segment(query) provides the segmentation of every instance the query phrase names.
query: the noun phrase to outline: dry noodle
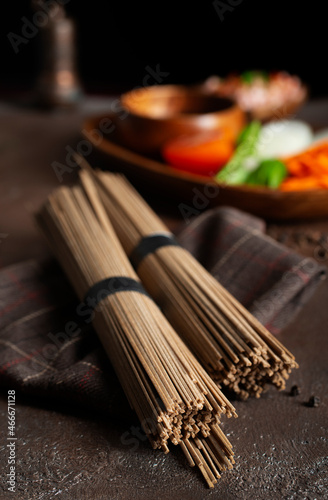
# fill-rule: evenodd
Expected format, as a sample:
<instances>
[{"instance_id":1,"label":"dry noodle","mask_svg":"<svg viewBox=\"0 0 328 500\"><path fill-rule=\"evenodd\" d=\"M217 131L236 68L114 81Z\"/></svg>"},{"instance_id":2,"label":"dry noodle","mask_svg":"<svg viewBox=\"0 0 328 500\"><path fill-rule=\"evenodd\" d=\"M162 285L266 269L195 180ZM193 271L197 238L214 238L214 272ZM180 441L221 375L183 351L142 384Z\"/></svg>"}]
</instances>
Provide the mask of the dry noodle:
<instances>
[{"instance_id":1,"label":"dry noodle","mask_svg":"<svg viewBox=\"0 0 328 500\"><path fill-rule=\"evenodd\" d=\"M180 445L191 466L197 465L211 488L216 483L221 471L231 468L234 462L231 445L219 426L221 414L236 416L234 408L174 330L155 303L140 287L140 282L121 246L94 188L85 172L82 176L87 187L88 196L92 199L92 205L81 186L60 188L50 195L37 217L39 223L81 301L91 302L90 290L97 290L97 297L93 324L118 376L126 395L153 447L169 452L169 442ZM106 288L105 283L112 283L113 288Z\"/></svg>"},{"instance_id":2,"label":"dry noodle","mask_svg":"<svg viewBox=\"0 0 328 500\"><path fill-rule=\"evenodd\" d=\"M223 384L244 399L251 395L259 397L268 383L275 385L279 389L285 389L285 381L292 369L298 366L293 355L211 275L202 266L189 252L181 247L172 245L161 247L145 256L138 265L137 272L148 292L156 300L175 329L197 357L213 379ZM92 177L96 183L99 195L123 247L130 257L143 239L155 235L170 235L170 231L122 175L91 170L84 160L83 180L85 184L90 184Z\"/></svg>"}]
</instances>

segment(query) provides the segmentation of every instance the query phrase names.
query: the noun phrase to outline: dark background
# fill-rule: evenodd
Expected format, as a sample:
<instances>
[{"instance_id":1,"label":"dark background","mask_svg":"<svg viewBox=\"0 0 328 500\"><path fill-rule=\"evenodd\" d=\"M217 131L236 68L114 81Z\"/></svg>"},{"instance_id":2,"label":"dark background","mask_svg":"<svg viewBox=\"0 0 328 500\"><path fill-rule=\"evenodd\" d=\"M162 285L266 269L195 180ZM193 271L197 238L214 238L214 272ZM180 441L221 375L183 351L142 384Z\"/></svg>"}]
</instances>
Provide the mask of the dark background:
<instances>
[{"instance_id":1,"label":"dark background","mask_svg":"<svg viewBox=\"0 0 328 500\"><path fill-rule=\"evenodd\" d=\"M170 72L164 83L192 83L200 81L213 74L224 76L230 72L251 69L285 70L298 75L308 84L312 97L328 96L326 40L326 24L323 4L316 2L248 0L230 0L235 7L231 11L226 11L222 22L213 6L212 0L198 0L194 2L175 1L155 2L154 3L99 0L86 1L80 0L70 0L66 5L67 12L76 20L77 28L78 68L86 91L106 93L140 85L145 74L145 67L160 65L160 70ZM4 13L1 17L2 49L1 78L0 89L11 90L32 87L40 67L38 50L41 40L40 33L24 45L20 45L19 53L15 54L7 38L8 31L21 35L23 15L32 20L34 11L30 8L30 1L6 2L3 6ZM223 0L227 5L229 0Z\"/></svg>"}]
</instances>

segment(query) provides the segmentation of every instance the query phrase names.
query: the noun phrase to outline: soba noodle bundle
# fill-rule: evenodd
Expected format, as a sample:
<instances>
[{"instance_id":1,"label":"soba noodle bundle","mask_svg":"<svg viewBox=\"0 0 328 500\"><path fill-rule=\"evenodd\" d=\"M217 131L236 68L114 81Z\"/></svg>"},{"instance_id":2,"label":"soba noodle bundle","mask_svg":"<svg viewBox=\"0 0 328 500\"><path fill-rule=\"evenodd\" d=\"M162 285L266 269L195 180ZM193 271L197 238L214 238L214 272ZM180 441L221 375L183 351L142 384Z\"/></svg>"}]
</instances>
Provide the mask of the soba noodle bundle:
<instances>
[{"instance_id":1,"label":"soba noodle bundle","mask_svg":"<svg viewBox=\"0 0 328 500\"><path fill-rule=\"evenodd\" d=\"M202 266L187 250L178 245L169 230L126 179L122 175L92 170L84 161L84 180L89 174L89 182L92 177L98 188L98 195L102 202L124 249L129 256L142 282L149 293L160 306L172 325L215 381L223 384L244 399L251 395L259 397L268 382L280 389L285 389L285 381L292 369L298 366L293 355L211 275Z\"/></svg>"},{"instance_id":2,"label":"soba noodle bundle","mask_svg":"<svg viewBox=\"0 0 328 500\"><path fill-rule=\"evenodd\" d=\"M211 488L216 483L221 471L231 467L234 462L231 445L219 426L221 415L236 416L234 408L174 330L153 300L144 289L124 252L88 175L82 173L86 193L81 186L60 188L51 194L38 215L37 219L52 248L70 280L80 300L94 309L94 327L111 361L126 395L153 447L169 452L169 443L180 445L190 465L197 465Z\"/></svg>"}]
</instances>

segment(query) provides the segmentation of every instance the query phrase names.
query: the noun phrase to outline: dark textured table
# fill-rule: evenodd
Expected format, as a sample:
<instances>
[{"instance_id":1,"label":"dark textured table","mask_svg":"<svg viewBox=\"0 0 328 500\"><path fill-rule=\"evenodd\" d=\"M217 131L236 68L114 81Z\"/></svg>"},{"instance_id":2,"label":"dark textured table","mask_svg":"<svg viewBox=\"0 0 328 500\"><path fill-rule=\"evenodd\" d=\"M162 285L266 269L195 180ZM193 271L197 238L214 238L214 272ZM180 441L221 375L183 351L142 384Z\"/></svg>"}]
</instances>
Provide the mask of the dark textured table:
<instances>
[{"instance_id":1,"label":"dark textured table","mask_svg":"<svg viewBox=\"0 0 328 500\"><path fill-rule=\"evenodd\" d=\"M223 427L235 448L236 464L233 470L224 473L214 490L207 489L198 471L189 468L178 449L167 455L152 450L148 442L133 436L135 422L109 420L94 412L55 405L17 395L16 493L7 492L8 452L4 431L7 425L7 395L2 393L0 408L1 429L0 448L1 479L0 498L30 499L151 500L191 499L200 500L211 498L228 500L243 499L311 499L328 498L328 445L327 435L328 399L326 393L328 378L328 281L322 283L313 297L296 319L281 335L281 339L296 356L301 367L291 375L286 391L280 392L270 389L261 399L235 403L239 419L224 420ZM50 254L33 221L33 215L47 195L59 183L51 165L53 161L63 161L66 154L65 147L79 138L84 116L110 105L110 100L89 97L77 112L43 112L16 105L0 104L0 267L29 258L44 258ZM317 235L328 234L328 220L303 223L269 224L268 233L305 254L326 261L325 253L318 254ZM156 198L150 194L147 198L174 232L183 223L174 200ZM306 105L299 115L317 127L328 125L328 101L318 101ZM321 399L319 407L311 407L306 403L313 394ZM300 387L301 393L294 397L288 392L294 383ZM74 171L67 181L74 181Z\"/></svg>"}]
</instances>

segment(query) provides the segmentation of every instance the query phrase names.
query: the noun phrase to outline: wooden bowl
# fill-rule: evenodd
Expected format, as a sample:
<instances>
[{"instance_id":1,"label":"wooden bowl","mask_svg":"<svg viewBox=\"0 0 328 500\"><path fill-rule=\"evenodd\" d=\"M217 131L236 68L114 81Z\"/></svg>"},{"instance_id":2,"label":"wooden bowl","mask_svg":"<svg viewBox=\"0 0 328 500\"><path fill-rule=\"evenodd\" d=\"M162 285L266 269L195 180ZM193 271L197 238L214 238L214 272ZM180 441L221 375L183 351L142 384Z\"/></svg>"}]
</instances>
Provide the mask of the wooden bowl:
<instances>
[{"instance_id":1,"label":"wooden bowl","mask_svg":"<svg viewBox=\"0 0 328 500\"><path fill-rule=\"evenodd\" d=\"M118 124L121 136L126 146L140 153L150 155L158 153L165 142L179 135L187 135L207 131L220 131L224 129L228 131L234 139L246 123L246 115L232 99L209 94L200 86L189 87L181 85L156 85L129 91L122 95L120 101L123 113Z\"/></svg>"},{"instance_id":2,"label":"wooden bowl","mask_svg":"<svg viewBox=\"0 0 328 500\"><path fill-rule=\"evenodd\" d=\"M90 141L100 160L102 168L123 173L134 183L137 188L150 191L159 195L167 197L169 204L175 204L183 216L190 217L208 208L221 205L229 205L270 220L307 220L328 216L328 190L320 189L309 191L284 192L260 187L220 185L211 178L197 175L177 170L161 162L135 152L127 147L118 127L120 120L117 115L109 113L105 116L99 116L91 117L84 122L83 132L86 138ZM104 123L110 123L112 127L104 128Z\"/></svg>"}]
</instances>

